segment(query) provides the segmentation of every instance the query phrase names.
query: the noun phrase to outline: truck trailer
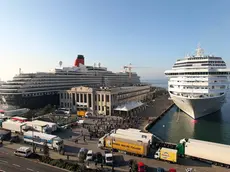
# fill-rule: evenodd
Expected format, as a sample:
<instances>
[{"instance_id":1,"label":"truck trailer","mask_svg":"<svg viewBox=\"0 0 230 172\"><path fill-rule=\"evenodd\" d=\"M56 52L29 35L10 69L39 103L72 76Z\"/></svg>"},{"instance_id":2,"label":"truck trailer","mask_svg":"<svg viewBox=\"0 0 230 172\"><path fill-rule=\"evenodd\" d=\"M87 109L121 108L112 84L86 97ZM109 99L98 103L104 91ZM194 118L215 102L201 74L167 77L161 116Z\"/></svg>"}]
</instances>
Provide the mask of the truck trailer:
<instances>
[{"instance_id":1,"label":"truck trailer","mask_svg":"<svg viewBox=\"0 0 230 172\"><path fill-rule=\"evenodd\" d=\"M127 135L135 137L142 139L146 139L149 140L150 144L152 144L153 140L153 134L151 133L141 132L140 130L136 129L128 128L130 129L119 129L111 131L117 134L126 135Z\"/></svg>"},{"instance_id":2,"label":"truck trailer","mask_svg":"<svg viewBox=\"0 0 230 172\"><path fill-rule=\"evenodd\" d=\"M126 139L114 136L113 137L109 135L106 135L99 139L98 147L101 148L113 149L116 150L121 151L132 154L144 156L147 156L149 151L149 147L150 147L149 143L145 143L141 141L136 140L132 140L127 137Z\"/></svg>"},{"instance_id":3,"label":"truck trailer","mask_svg":"<svg viewBox=\"0 0 230 172\"><path fill-rule=\"evenodd\" d=\"M37 132L31 131L27 131L29 132L25 132L23 138L25 143L31 143L43 146L46 142L47 144L47 146L51 149L56 150L58 151L63 150L64 146L64 144L63 140L59 137L55 135L52 135L44 133Z\"/></svg>"},{"instance_id":4,"label":"truck trailer","mask_svg":"<svg viewBox=\"0 0 230 172\"><path fill-rule=\"evenodd\" d=\"M225 166L229 168L230 166L230 156L229 158L230 152L230 146L228 145L221 144L210 142L193 139L182 139L181 141L180 139L180 144L177 145L178 154L189 157L207 161L211 162L216 165L218 165Z\"/></svg>"},{"instance_id":5,"label":"truck trailer","mask_svg":"<svg viewBox=\"0 0 230 172\"><path fill-rule=\"evenodd\" d=\"M25 123L23 123L16 121L7 120L7 121L2 122L2 128L9 130L11 130L11 132L23 133L25 128L27 127Z\"/></svg>"},{"instance_id":6,"label":"truck trailer","mask_svg":"<svg viewBox=\"0 0 230 172\"><path fill-rule=\"evenodd\" d=\"M177 163L178 151L175 149L165 148L161 147L163 148L159 148L156 152L154 156L155 159L159 159L165 161L167 161L173 163Z\"/></svg>"},{"instance_id":7,"label":"truck trailer","mask_svg":"<svg viewBox=\"0 0 230 172\"><path fill-rule=\"evenodd\" d=\"M149 140L144 138L140 138L139 136L131 135L126 134L126 136L124 133L124 135L116 133L114 133L110 134L111 137L118 138L126 139L136 141L140 141L146 143L150 143L150 141Z\"/></svg>"}]
</instances>

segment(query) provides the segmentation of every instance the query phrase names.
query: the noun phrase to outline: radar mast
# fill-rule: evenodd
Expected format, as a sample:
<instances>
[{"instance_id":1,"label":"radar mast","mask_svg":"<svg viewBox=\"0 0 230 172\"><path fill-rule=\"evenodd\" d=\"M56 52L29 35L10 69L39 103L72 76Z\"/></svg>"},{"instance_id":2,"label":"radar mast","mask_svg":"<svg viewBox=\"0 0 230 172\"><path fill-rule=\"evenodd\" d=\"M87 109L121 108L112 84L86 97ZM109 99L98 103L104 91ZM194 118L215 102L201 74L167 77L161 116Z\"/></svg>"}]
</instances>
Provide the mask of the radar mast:
<instances>
[{"instance_id":1,"label":"radar mast","mask_svg":"<svg viewBox=\"0 0 230 172\"><path fill-rule=\"evenodd\" d=\"M204 48L203 50L200 46L200 44L198 44L198 48L196 50L196 57L204 57Z\"/></svg>"}]
</instances>

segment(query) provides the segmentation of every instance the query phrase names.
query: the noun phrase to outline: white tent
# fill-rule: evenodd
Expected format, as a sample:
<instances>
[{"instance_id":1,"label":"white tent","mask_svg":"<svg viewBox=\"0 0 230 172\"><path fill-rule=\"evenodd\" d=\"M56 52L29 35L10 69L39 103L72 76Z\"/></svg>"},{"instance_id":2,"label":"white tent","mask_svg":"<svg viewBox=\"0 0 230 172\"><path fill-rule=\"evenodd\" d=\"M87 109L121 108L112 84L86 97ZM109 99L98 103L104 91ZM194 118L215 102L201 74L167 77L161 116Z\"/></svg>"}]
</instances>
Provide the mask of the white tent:
<instances>
[{"instance_id":1,"label":"white tent","mask_svg":"<svg viewBox=\"0 0 230 172\"><path fill-rule=\"evenodd\" d=\"M118 106L113 110L120 111L126 111L126 112L141 106L145 103L139 102L131 101L133 102L129 102L120 106Z\"/></svg>"}]
</instances>

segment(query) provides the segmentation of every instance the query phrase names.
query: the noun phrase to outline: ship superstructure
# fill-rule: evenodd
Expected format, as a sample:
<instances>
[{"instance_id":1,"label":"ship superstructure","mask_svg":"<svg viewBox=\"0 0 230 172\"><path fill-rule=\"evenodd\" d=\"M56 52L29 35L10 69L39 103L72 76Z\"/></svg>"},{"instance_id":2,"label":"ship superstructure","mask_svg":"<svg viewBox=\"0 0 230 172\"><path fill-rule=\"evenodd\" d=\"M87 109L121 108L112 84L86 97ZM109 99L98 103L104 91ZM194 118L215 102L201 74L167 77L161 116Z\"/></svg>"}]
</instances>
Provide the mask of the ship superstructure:
<instances>
[{"instance_id":1,"label":"ship superstructure","mask_svg":"<svg viewBox=\"0 0 230 172\"><path fill-rule=\"evenodd\" d=\"M177 106L191 117L195 119L212 113L220 110L222 106L225 102L225 97L227 92L229 88L229 80L230 70L226 68L226 64L221 57L217 57L212 55L204 56L204 50L199 47L196 51L196 55L192 56L188 56L182 59L177 60L172 69L165 71L165 75L169 78L168 83L168 90L171 98Z\"/></svg>"},{"instance_id":2,"label":"ship superstructure","mask_svg":"<svg viewBox=\"0 0 230 172\"><path fill-rule=\"evenodd\" d=\"M17 107L24 108L38 108L43 107L48 104L58 105L59 101L59 97L58 95L59 91L69 89L75 86L88 86L92 87L103 86L124 86L136 84L140 84L140 77L136 73L132 73L130 78L128 72L122 72L116 73L109 71L105 67L101 67L100 64L92 66L86 66L84 60L84 56L79 54L73 67L61 67L62 63L63 62L59 62L60 68L56 68L48 72L26 73L19 72L19 74L14 77L13 80L7 82L0 86L0 104L5 104Z\"/></svg>"}]
</instances>

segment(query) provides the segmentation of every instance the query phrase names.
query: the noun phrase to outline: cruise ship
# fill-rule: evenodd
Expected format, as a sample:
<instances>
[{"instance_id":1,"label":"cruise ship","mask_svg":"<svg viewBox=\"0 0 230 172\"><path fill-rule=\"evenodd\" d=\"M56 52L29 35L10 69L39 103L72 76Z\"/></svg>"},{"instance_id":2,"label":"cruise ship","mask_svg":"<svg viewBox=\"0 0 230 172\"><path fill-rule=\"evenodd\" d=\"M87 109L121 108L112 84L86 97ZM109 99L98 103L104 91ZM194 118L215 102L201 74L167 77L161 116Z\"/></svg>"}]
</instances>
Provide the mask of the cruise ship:
<instances>
[{"instance_id":1,"label":"cruise ship","mask_svg":"<svg viewBox=\"0 0 230 172\"><path fill-rule=\"evenodd\" d=\"M221 57L217 57L212 55L204 55L204 51L202 48L198 47L195 55L186 57L182 59L177 60L172 69L173 70L166 70L165 75L169 78L168 83L168 90L171 98L178 107L192 118L196 119L215 112L221 109L222 105L226 102L225 98L229 87L229 80L230 70L226 68L226 64Z\"/></svg>"},{"instance_id":2,"label":"cruise ship","mask_svg":"<svg viewBox=\"0 0 230 172\"><path fill-rule=\"evenodd\" d=\"M109 71L105 67L101 67L100 62L98 65L94 64L94 66L85 66L85 59L83 55L78 55L73 67L62 67L62 62L59 63L60 67L53 69L48 72L26 73L21 72L21 69L19 69L19 74L14 77L13 76L13 80L7 82L0 86L0 106L4 107L27 108L34 109L43 107L48 104L55 105L59 105L59 97L58 95L59 91L69 89L75 86L88 86L92 87L101 86L128 86L138 84L140 84L140 77L136 73L120 72L116 73Z\"/></svg>"}]
</instances>

